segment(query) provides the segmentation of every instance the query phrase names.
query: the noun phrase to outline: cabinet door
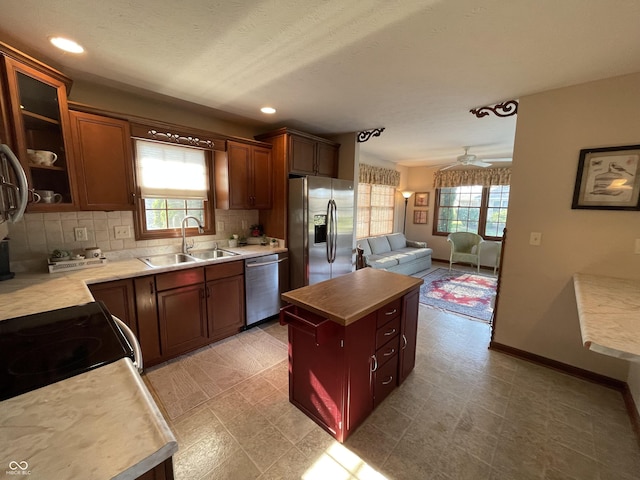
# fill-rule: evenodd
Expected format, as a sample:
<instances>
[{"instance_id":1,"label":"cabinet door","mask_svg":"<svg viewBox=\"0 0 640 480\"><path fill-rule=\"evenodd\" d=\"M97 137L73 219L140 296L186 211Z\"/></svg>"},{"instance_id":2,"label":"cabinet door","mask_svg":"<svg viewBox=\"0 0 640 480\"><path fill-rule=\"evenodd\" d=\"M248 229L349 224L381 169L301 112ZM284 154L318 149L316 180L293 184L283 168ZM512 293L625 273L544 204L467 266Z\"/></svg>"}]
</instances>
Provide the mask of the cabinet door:
<instances>
[{"instance_id":1,"label":"cabinet door","mask_svg":"<svg viewBox=\"0 0 640 480\"><path fill-rule=\"evenodd\" d=\"M272 206L272 197L273 193L272 182L272 167L271 150L267 148L252 147L252 167L251 177L252 189L251 208L256 209L270 209Z\"/></svg>"},{"instance_id":2,"label":"cabinet door","mask_svg":"<svg viewBox=\"0 0 640 480\"><path fill-rule=\"evenodd\" d=\"M158 306L158 319L160 328L162 349L164 357L173 357L207 344L209 334L208 330L205 291L205 284L199 284L158 292L157 296Z\"/></svg>"},{"instance_id":3,"label":"cabinet door","mask_svg":"<svg viewBox=\"0 0 640 480\"><path fill-rule=\"evenodd\" d=\"M325 144L318 141L317 149L316 175L337 178L338 172L338 148L332 145Z\"/></svg>"},{"instance_id":4,"label":"cabinet door","mask_svg":"<svg viewBox=\"0 0 640 480\"><path fill-rule=\"evenodd\" d=\"M78 184L79 202L82 209L87 210L133 210L133 184L131 138L129 122L86 113L72 111L70 114Z\"/></svg>"},{"instance_id":5,"label":"cabinet door","mask_svg":"<svg viewBox=\"0 0 640 480\"><path fill-rule=\"evenodd\" d=\"M136 313L138 324L138 338L140 343L143 356L144 366L150 366L159 363L163 360L162 352L160 342L160 332L159 328L154 276L146 276L133 279L134 284L136 303Z\"/></svg>"},{"instance_id":6,"label":"cabinet door","mask_svg":"<svg viewBox=\"0 0 640 480\"><path fill-rule=\"evenodd\" d=\"M402 383L406 377L410 374L415 365L418 318L419 288L403 296L403 302L401 322L401 331L399 361L399 367L398 384Z\"/></svg>"},{"instance_id":7,"label":"cabinet door","mask_svg":"<svg viewBox=\"0 0 640 480\"><path fill-rule=\"evenodd\" d=\"M26 171L30 187L36 190L49 190L61 195L61 201L57 203L33 203L29 205L29 211L67 211L77 209L73 155L70 138L70 128L65 84L61 81L11 58L3 57L6 70L7 89L10 100L11 120L14 127L14 150Z\"/></svg>"},{"instance_id":8,"label":"cabinet door","mask_svg":"<svg viewBox=\"0 0 640 480\"><path fill-rule=\"evenodd\" d=\"M227 143L228 167L228 183L229 209L247 209L252 208L250 202L250 193L249 189L250 185L249 179L251 172L251 146L244 144L231 141Z\"/></svg>"},{"instance_id":9,"label":"cabinet door","mask_svg":"<svg viewBox=\"0 0 640 480\"><path fill-rule=\"evenodd\" d=\"M245 324L244 299L244 275L235 276L207 282L207 307L210 332L210 341L216 341L233 335L241 331Z\"/></svg>"},{"instance_id":10,"label":"cabinet door","mask_svg":"<svg viewBox=\"0 0 640 480\"><path fill-rule=\"evenodd\" d=\"M138 338L138 330L135 312L134 291L133 281L129 279L115 281L89 285L91 293L95 300L103 302L106 306L111 314L122 320L134 333Z\"/></svg>"},{"instance_id":11,"label":"cabinet door","mask_svg":"<svg viewBox=\"0 0 640 480\"><path fill-rule=\"evenodd\" d=\"M294 135L290 135L289 140L289 169L290 173L305 175L315 175L316 169L316 141Z\"/></svg>"}]
</instances>

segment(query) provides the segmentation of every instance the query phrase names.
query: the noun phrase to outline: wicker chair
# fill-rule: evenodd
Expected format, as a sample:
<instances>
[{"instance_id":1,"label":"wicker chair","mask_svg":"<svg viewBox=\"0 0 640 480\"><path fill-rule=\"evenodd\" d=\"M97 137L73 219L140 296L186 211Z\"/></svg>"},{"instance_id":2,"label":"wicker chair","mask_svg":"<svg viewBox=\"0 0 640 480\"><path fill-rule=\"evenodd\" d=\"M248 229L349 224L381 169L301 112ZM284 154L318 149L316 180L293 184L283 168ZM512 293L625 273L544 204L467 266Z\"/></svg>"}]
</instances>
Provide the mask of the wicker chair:
<instances>
[{"instance_id":1,"label":"wicker chair","mask_svg":"<svg viewBox=\"0 0 640 480\"><path fill-rule=\"evenodd\" d=\"M480 257L481 246L484 242L483 238L478 234L467 232L455 232L448 235L447 240L450 244L450 261L449 270L451 270L452 264L455 262L466 262L477 265L477 270L479 273L480 265L479 261Z\"/></svg>"}]
</instances>

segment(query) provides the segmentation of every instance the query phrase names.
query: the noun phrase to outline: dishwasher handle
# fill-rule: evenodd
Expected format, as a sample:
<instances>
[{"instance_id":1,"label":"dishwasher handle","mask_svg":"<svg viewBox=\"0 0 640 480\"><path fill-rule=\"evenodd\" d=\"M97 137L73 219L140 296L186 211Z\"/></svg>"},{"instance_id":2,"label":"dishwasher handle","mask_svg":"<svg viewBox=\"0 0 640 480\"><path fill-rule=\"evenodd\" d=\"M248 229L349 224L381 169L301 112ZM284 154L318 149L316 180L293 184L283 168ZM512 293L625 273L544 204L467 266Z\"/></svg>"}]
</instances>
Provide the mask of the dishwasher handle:
<instances>
[{"instance_id":1,"label":"dishwasher handle","mask_svg":"<svg viewBox=\"0 0 640 480\"><path fill-rule=\"evenodd\" d=\"M252 268L269 265L276 264L280 263L287 260L287 258L283 258L276 261L265 262L261 263L247 263L244 265L248 268Z\"/></svg>"}]
</instances>

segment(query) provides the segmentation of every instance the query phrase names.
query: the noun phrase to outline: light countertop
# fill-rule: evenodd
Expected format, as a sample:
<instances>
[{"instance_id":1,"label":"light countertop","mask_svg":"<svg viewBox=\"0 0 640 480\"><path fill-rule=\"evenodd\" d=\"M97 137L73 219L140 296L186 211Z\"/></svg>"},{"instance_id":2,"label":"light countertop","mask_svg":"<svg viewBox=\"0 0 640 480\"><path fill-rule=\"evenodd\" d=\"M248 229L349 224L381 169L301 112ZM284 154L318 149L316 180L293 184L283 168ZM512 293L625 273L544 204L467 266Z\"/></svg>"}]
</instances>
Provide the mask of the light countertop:
<instances>
[{"instance_id":1,"label":"light countertop","mask_svg":"<svg viewBox=\"0 0 640 480\"><path fill-rule=\"evenodd\" d=\"M615 357L635 361L640 361L640 280L634 280L576 273L573 277L581 331L584 346L593 351Z\"/></svg>"},{"instance_id":2,"label":"light countertop","mask_svg":"<svg viewBox=\"0 0 640 480\"><path fill-rule=\"evenodd\" d=\"M0 473L12 462L27 462L32 479L76 479L103 478L132 479L151 469L173 455L178 449L177 442L139 375L128 358L1 402L0 409ZM152 268L137 259L114 261L99 267L62 273L18 273L13 279L0 282L0 320L91 302L93 298L87 286L91 284L234 261L288 251L285 249L254 245L230 250L240 255L170 267Z\"/></svg>"},{"instance_id":3,"label":"light countertop","mask_svg":"<svg viewBox=\"0 0 640 480\"><path fill-rule=\"evenodd\" d=\"M0 405L2 413L0 423L0 468L5 471L10 462L27 462L30 479L76 480L81 479L134 479L173 455L178 449L177 442L140 377L129 359L122 359L116 362L4 401Z\"/></svg>"},{"instance_id":4,"label":"light countertop","mask_svg":"<svg viewBox=\"0 0 640 480\"><path fill-rule=\"evenodd\" d=\"M347 325L354 322L418 287L423 283L422 279L371 268L365 268L343 276L301 288L282 294L282 299L307 310L330 319L342 325Z\"/></svg>"}]
</instances>

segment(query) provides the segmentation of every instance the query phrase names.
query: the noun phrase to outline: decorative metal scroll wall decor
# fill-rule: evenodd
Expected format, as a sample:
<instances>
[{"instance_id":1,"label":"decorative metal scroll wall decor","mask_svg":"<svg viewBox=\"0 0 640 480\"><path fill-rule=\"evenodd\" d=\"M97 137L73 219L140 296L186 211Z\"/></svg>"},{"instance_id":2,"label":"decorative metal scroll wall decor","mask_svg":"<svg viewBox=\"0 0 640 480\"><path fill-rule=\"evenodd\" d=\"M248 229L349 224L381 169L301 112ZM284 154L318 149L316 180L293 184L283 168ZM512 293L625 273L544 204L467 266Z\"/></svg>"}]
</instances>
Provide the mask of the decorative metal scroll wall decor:
<instances>
[{"instance_id":1,"label":"decorative metal scroll wall decor","mask_svg":"<svg viewBox=\"0 0 640 480\"><path fill-rule=\"evenodd\" d=\"M359 132L357 137L357 141L361 143L368 141L371 137L379 137L381 134L385 129L386 128L376 128L376 129Z\"/></svg>"},{"instance_id":2,"label":"decorative metal scroll wall decor","mask_svg":"<svg viewBox=\"0 0 640 480\"><path fill-rule=\"evenodd\" d=\"M499 117L508 117L517 114L518 106L518 102L515 100L509 100L502 103L497 104L493 107L487 106L476 109L471 109L470 113L474 114L477 118L481 118L487 116L492 113Z\"/></svg>"},{"instance_id":3,"label":"decorative metal scroll wall decor","mask_svg":"<svg viewBox=\"0 0 640 480\"><path fill-rule=\"evenodd\" d=\"M152 138L160 138L165 139L171 142L180 144L185 143L189 145L202 147L213 148L215 144L210 140L202 140L196 137L187 136L187 137L172 133L168 132L159 132L156 130L149 130L148 133Z\"/></svg>"}]
</instances>

